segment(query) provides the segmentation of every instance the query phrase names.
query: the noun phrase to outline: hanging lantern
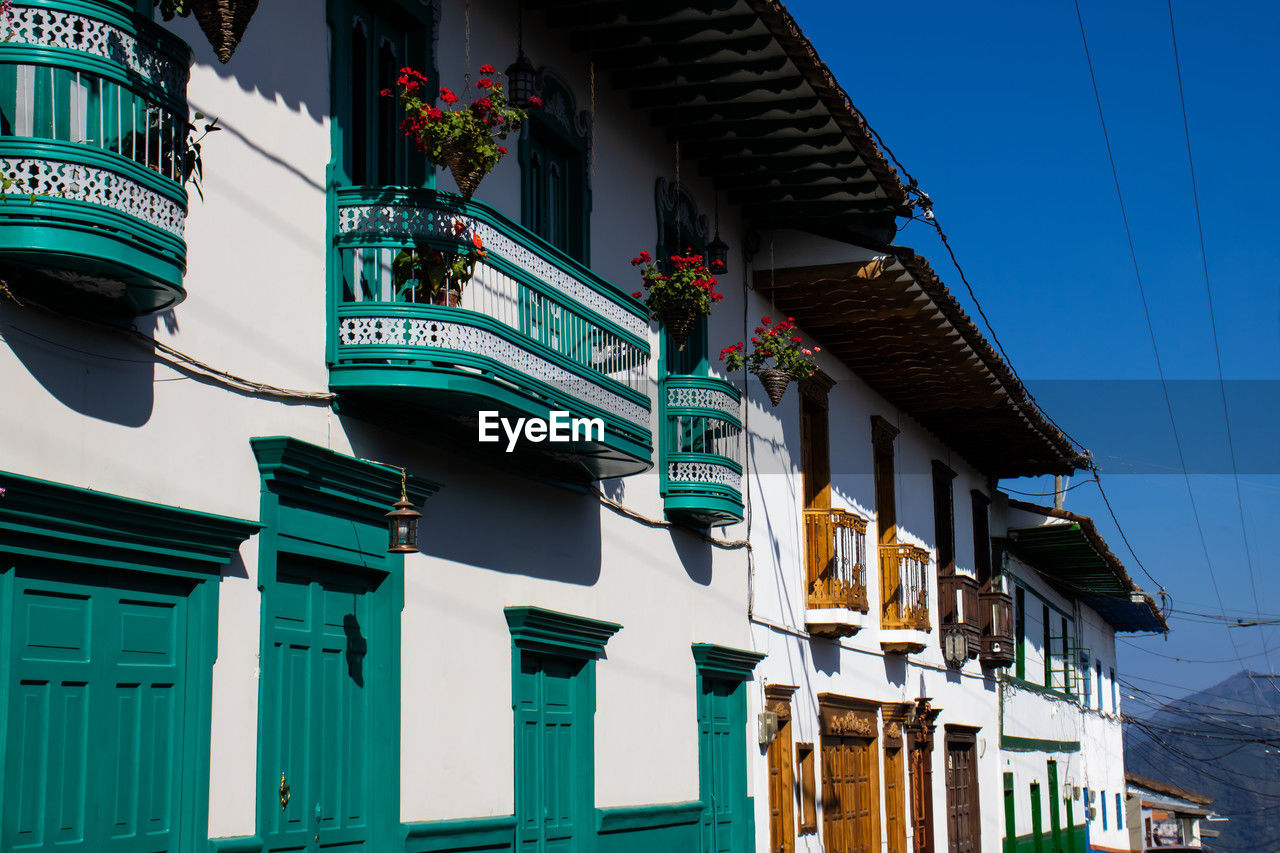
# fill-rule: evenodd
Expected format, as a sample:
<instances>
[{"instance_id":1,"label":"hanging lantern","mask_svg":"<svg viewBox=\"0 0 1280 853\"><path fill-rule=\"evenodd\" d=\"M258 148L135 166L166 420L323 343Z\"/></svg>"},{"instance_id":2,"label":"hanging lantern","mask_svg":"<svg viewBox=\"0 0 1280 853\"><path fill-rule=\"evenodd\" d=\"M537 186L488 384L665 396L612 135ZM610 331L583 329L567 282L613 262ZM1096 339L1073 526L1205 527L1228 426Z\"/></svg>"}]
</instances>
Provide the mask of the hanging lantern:
<instances>
[{"instance_id":1,"label":"hanging lantern","mask_svg":"<svg viewBox=\"0 0 1280 853\"><path fill-rule=\"evenodd\" d=\"M709 270L714 274L721 275L727 272L727 261L729 249L728 245L721 239L717 230L714 240L707 244L706 249Z\"/></svg>"},{"instance_id":2,"label":"hanging lantern","mask_svg":"<svg viewBox=\"0 0 1280 853\"><path fill-rule=\"evenodd\" d=\"M727 272L727 262L729 247L720 237L719 230L719 194L718 191L715 195L715 235L713 239L706 247L706 251L709 270L716 275L721 275Z\"/></svg>"},{"instance_id":3,"label":"hanging lantern","mask_svg":"<svg viewBox=\"0 0 1280 853\"><path fill-rule=\"evenodd\" d=\"M393 510L385 514L389 525L389 542L388 553L418 553L419 549L417 544L418 524L421 514L413 508L413 504L408 500L402 482L402 493Z\"/></svg>"},{"instance_id":4,"label":"hanging lantern","mask_svg":"<svg viewBox=\"0 0 1280 853\"><path fill-rule=\"evenodd\" d=\"M507 82L506 94L508 102L513 106L522 109L526 109L531 99L537 94L536 79L536 68L521 49L515 62L506 70Z\"/></svg>"}]
</instances>

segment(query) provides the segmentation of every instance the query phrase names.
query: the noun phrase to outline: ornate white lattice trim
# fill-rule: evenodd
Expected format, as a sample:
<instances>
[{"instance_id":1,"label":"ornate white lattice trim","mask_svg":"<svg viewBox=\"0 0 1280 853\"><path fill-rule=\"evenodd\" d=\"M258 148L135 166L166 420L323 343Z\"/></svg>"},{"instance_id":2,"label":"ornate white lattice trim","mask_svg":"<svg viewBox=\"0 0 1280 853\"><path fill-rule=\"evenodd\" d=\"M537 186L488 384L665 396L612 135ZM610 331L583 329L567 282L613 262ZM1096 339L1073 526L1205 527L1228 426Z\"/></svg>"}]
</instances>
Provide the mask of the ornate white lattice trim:
<instances>
[{"instance_id":1,"label":"ornate white lattice trim","mask_svg":"<svg viewBox=\"0 0 1280 853\"><path fill-rule=\"evenodd\" d=\"M27 196L34 193L88 202L110 208L144 221L179 238L183 236L186 211L182 205L123 176L105 169L60 161L25 158L0 158L0 174L14 182L6 189L0 190L4 194Z\"/></svg>"},{"instance_id":2,"label":"ornate white lattice trim","mask_svg":"<svg viewBox=\"0 0 1280 853\"><path fill-rule=\"evenodd\" d=\"M550 384L584 401L644 428L649 429L649 413L648 409L562 368L488 331L462 324L423 319L380 317L343 318L339 324L339 343L346 346L385 345L452 349L483 356L508 365L522 373Z\"/></svg>"},{"instance_id":3,"label":"ornate white lattice trim","mask_svg":"<svg viewBox=\"0 0 1280 853\"><path fill-rule=\"evenodd\" d=\"M619 305L578 280L532 250L518 243L499 230L485 223L441 209L407 205L343 206L338 211L338 234L407 235L456 240L454 222L462 222L465 235L475 234L481 237L486 250L500 255L558 290L575 301L586 306L639 337L646 338L648 333L647 321L625 310Z\"/></svg>"},{"instance_id":4,"label":"ornate white lattice trim","mask_svg":"<svg viewBox=\"0 0 1280 853\"><path fill-rule=\"evenodd\" d=\"M693 407L716 410L740 419L741 415L741 403L727 393L713 389L705 388L669 387L667 391L667 405L674 407Z\"/></svg>"},{"instance_id":5,"label":"ornate white lattice trim","mask_svg":"<svg viewBox=\"0 0 1280 853\"><path fill-rule=\"evenodd\" d=\"M668 478L669 482L690 483L707 483L724 485L739 491L741 490L741 474L726 466L708 462L669 462L668 467Z\"/></svg>"},{"instance_id":6,"label":"ornate white lattice trim","mask_svg":"<svg viewBox=\"0 0 1280 853\"><path fill-rule=\"evenodd\" d=\"M9 20L9 43L26 44L62 48L100 57L127 68L161 87L167 94L185 99L189 69L169 56L141 42L130 33L112 24L71 12L41 7L13 6Z\"/></svg>"}]
</instances>

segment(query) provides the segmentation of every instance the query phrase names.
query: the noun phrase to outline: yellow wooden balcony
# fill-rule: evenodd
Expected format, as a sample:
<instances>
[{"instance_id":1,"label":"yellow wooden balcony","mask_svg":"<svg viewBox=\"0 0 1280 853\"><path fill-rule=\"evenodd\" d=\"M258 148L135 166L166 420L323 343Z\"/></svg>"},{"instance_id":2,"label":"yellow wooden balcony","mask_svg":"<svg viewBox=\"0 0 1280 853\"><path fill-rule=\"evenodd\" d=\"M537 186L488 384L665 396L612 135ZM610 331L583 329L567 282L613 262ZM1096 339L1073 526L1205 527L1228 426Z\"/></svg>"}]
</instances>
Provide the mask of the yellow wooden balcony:
<instances>
[{"instance_id":1,"label":"yellow wooden balcony","mask_svg":"<svg viewBox=\"0 0 1280 853\"><path fill-rule=\"evenodd\" d=\"M927 634L930 630L928 569L930 564L930 553L921 547L903 543L879 545L879 555L882 601L881 624L882 631L894 633L883 638L881 644L887 651L905 653L922 651L928 640Z\"/></svg>"},{"instance_id":2,"label":"yellow wooden balcony","mask_svg":"<svg viewBox=\"0 0 1280 853\"><path fill-rule=\"evenodd\" d=\"M866 588L865 545L866 519L842 509L805 509L804 514L807 584L806 607L806 625L810 633L826 636L850 636L862 627L864 614L869 610Z\"/></svg>"}]
</instances>

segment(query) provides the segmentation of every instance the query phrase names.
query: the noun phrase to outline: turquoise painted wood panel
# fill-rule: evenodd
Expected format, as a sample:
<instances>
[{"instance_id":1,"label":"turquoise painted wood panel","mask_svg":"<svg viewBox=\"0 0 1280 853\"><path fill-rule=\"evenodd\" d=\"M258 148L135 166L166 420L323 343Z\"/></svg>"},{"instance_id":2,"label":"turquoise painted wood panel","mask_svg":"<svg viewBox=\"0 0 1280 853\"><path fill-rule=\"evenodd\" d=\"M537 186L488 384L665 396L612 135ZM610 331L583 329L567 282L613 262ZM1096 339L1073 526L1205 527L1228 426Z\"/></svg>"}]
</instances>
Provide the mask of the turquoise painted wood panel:
<instances>
[{"instance_id":1,"label":"turquoise painted wood panel","mask_svg":"<svg viewBox=\"0 0 1280 853\"><path fill-rule=\"evenodd\" d=\"M6 663L9 703L3 811L0 848L7 851L106 851L132 853L182 849L180 784L185 775L183 745L187 734L188 620L190 584L184 581L104 572L91 576L54 569L18 573L7 620L11 653Z\"/></svg>"},{"instance_id":2,"label":"turquoise painted wood panel","mask_svg":"<svg viewBox=\"0 0 1280 853\"><path fill-rule=\"evenodd\" d=\"M522 651L515 686L517 805L516 849L533 853L571 853L579 849L580 828L585 819L581 807L584 796L590 797L592 780L579 771L588 742L578 681L587 665L585 661Z\"/></svg>"},{"instance_id":3,"label":"turquoise painted wood panel","mask_svg":"<svg viewBox=\"0 0 1280 853\"><path fill-rule=\"evenodd\" d=\"M391 795L386 786L394 782L374 775L377 731L372 724L372 692L366 689L369 637L378 635L370 593L373 584L359 575L336 571L322 563L286 557L282 559L269 595L267 659L264 663L264 711L260 791L276 792L274 803L263 811L270 817L261 831L267 850L329 850L362 851L370 848L375 836L370 809L372 798ZM288 786L288 800L278 807L281 780ZM377 647L372 653L385 658L392 650Z\"/></svg>"},{"instance_id":4,"label":"turquoise painted wood panel","mask_svg":"<svg viewBox=\"0 0 1280 853\"><path fill-rule=\"evenodd\" d=\"M743 703L742 686L722 679L700 678L699 714L700 792L703 808L700 824L703 853L732 853L738 849L739 822L742 818L740 789L745 792L745 767L738 768L745 760L741 754L745 712L736 707Z\"/></svg>"}]
</instances>

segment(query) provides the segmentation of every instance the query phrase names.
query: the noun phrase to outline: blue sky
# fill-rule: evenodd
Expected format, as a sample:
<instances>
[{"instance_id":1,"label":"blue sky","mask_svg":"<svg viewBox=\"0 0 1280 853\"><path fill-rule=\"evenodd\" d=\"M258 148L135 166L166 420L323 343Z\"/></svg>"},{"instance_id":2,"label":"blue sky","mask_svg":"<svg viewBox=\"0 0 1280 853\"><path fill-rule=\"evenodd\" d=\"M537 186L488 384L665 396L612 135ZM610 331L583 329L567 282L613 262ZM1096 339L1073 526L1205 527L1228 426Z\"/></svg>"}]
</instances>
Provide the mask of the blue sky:
<instances>
[{"instance_id":1,"label":"blue sky","mask_svg":"<svg viewBox=\"0 0 1280 853\"><path fill-rule=\"evenodd\" d=\"M1153 689L1173 694L1214 684L1243 666L1262 671L1280 665L1280 628L1233 628L1185 613L1221 613L1209 574L1212 569L1228 617L1280 614L1280 581L1272 576L1280 511L1280 469L1273 446L1280 414L1280 253L1274 191L1279 184L1280 84L1273 60L1280 50L1280 4L1257 2L1173 3L1217 325L1253 576L1251 581L1217 381L1218 373L1193 203L1166 3L1079 0L1164 371L1170 383L1176 423L1193 462L1190 479L1209 556L1205 556L1176 454L1100 127L1074 7L1070 0L1039 3L900 2L876 4L794 0L787 5L862 112L926 192L1013 364L1052 417L1094 452L1117 516L1140 560L1174 597L1170 638L1125 639L1120 645L1122 670ZM1094 486L1084 484L1068 493L1067 508L1093 516L1136 580L1153 589L1122 542ZM937 239L925 225L911 223L896 240L926 254L972 315L973 305ZM1047 491L1043 481L1018 480L1003 485L1031 492Z\"/></svg>"}]
</instances>

